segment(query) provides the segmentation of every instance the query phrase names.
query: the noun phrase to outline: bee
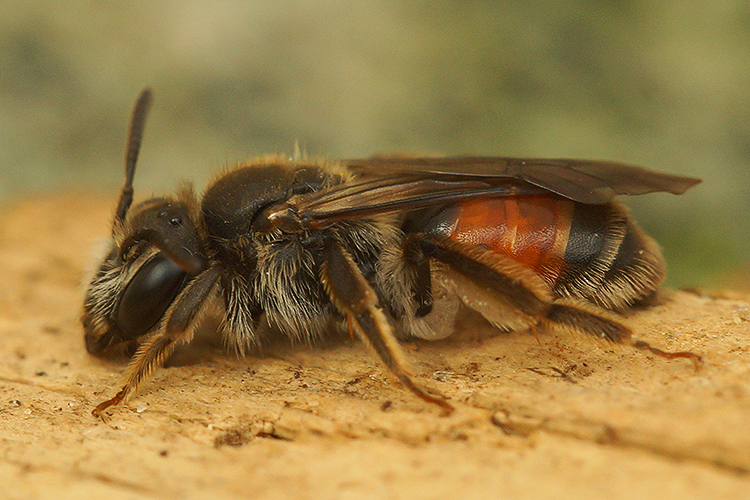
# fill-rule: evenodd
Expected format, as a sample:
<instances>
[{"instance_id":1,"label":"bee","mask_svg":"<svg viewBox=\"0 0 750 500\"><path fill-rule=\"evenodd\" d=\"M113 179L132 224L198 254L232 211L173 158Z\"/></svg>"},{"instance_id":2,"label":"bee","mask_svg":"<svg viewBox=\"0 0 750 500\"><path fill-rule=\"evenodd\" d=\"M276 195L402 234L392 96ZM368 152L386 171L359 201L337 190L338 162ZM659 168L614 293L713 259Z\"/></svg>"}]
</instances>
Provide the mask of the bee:
<instances>
[{"instance_id":1,"label":"bee","mask_svg":"<svg viewBox=\"0 0 750 500\"><path fill-rule=\"evenodd\" d=\"M667 358L688 358L698 363L700 356L690 352L667 352L631 338L631 331L615 313L652 298L664 277L665 263L657 244L640 230L614 196L664 192L680 194L701 180L607 162L489 157L375 157L367 160L295 161L279 156L267 156L224 172L213 181L200 199L186 186L176 196L154 197L132 207L135 168L152 95L148 88L138 98L130 122L125 165L125 180L114 216L108 247L84 295L82 320L88 353L101 356L119 344L138 344L120 392L94 409L94 416L125 400L181 344L191 342L198 319L215 303L222 309L218 334L241 356L258 345L267 332L310 343L338 327L362 337L399 382L419 397L450 412L452 404L414 382L398 339L441 339L453 333L453 320L462 304L476 311L502 330L548 328L580 332L612 343L626 343Z\"/></svg>"}]
</instances>

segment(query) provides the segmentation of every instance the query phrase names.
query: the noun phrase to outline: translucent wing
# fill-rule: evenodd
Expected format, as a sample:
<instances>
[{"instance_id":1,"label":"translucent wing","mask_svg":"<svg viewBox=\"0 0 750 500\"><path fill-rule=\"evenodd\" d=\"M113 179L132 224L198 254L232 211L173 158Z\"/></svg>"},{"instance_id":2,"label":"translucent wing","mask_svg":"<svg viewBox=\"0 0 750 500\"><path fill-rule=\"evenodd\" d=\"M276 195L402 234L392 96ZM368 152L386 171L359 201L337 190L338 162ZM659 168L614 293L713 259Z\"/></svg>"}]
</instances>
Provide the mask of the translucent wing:
<instances>
[{"instance_id":1,"label":"translucent wing","mask_svg":"<svg viewBox=\"0 0 750 500\"><path fill-rule=\"evenodd\" d=\"M395 174L418 175L433 178L467 178L479 179L492 183L502 182L508 179L523 181L581 203L599 204L608 202L617 195L639 195L654 192L668 192L674 194L681 194L690 187L700 182L699 179L653 171L635 166L612 162L560 159L533 159L493 157L409 158L394 158L384 157L365 160L349 160L345 162L349 169L363 176L382 176Z\"/></svg>"},{"instance_id":2,"label":"translucent wing","mask_svg":"<svg viewBox=\"0 0 750 500\"><path fill-rule=\"evenodd\" d=\"M307 225L319 227L336 220L389 212L410 210L471 199L551 192L580 203L601 204L609 202L617 195L637 195L655 192L679 194L701 181L699 179L651 171L643 168L619 163L557 159L523 159L496 157L405 158L395 157L377 157L364 160L344 160L343 165L356 176L354 180L320 191L299 196L289 201L297 217Z\"/></svg>"}]
</instances>

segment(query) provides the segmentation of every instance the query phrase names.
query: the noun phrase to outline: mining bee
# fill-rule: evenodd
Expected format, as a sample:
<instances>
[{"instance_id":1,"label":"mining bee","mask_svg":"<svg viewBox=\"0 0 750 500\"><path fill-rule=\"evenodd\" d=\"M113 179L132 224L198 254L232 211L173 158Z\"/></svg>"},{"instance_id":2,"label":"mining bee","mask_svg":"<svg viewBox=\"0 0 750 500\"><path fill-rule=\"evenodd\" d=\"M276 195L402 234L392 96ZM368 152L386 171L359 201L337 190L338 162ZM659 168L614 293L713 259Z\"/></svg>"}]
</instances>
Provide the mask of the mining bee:
<instances>
[{"instance_id":1,"label":"mining bee","mask_svg":"<svg viewBox=\"0 0 750 500\"><path fill-rule=\"evenodd\" d=\"M121 391L94 409L95 416L126 399L178 345L192 341L197 321L212 303L222 310L219 331L225 342L241 355L257 345L267 332L310 343L339 327L362 338L403 385L424 400L450 410L451 404L414 383L397 338L441 339L453 333L453 320L462 304L477 311L502 330L534 329L538 326L580 332L605 341L630 344L668 358L688 358L698 363L700 356L689 352L666 352L631 338L631 330L613 313L652 298L664 276L665 262L656 243L639 229L614 196L662 192L680 194L701 180L615 163L572 160L520 159L496 157L375 157L367 160L297 161L274 155L242 164L218 175L200 199L186 186L176 196L151 198L132 207L135 166L151 98L148 88L138 98L130 123L125 166L125 181L114 216L110 243L87 288L82 316L87 352L101 355L123 343L138 344Z\"/></svg>"}]
</instances>

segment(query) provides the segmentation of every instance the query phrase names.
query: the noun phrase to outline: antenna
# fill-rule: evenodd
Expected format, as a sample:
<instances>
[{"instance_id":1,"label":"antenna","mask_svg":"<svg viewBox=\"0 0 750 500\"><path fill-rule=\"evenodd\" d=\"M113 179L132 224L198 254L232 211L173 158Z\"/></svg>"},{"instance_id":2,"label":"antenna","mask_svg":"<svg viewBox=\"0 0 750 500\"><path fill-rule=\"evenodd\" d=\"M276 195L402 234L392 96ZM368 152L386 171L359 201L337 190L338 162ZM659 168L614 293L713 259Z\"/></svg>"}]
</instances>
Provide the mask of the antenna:
<instances>
[{"instance_id":1,"label":"antenna","mask_svg":"<svg viewBox=\"0 0 750 500\"><path fill-rule=\"evenodd\" d=\"M127 142L125 162L125 182L122 189L119 200L113 223L113 228L122 224L129 208L133 200L133 180L138 156L146 120L152 101L152 93L150 88L145 88L140 94L135 104L130 122Z\"/></svg>"}]
</instances>

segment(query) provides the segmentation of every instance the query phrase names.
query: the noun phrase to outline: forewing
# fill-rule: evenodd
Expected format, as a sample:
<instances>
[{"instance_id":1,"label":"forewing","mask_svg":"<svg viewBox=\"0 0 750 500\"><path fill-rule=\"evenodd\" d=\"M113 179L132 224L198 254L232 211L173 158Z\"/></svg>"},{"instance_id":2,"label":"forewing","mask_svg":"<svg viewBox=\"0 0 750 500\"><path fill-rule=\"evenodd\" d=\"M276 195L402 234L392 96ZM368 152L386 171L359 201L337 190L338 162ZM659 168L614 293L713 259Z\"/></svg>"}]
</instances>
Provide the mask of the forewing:
<instances>
[{"instance_id":1,"label":"forewing","mask_svg":"<svg viewBox=\"0 0 750 500\"><path fill-rule=\"evenodd\" d=\"M658 172L620 163L562 159L532 159L497 157L402 158L390 157L344 161L348 168L362 176L381 176L399 173L413 175L418 174L435 178L470 178L481 179L494 184L509 178L524 181L578 202L592 204L606 203L617 195L638 195L656 192L668 192L674 194L681 194L690 187L700 182L700 179Z\"/></svg>"},{"instance_id":2,"label":"forewing","mask_svg":"<svg viewBox=\"0 0 750 500\"><path fill-rule=\"evenodd\" d=\"M472 199L552 192L575 201L588 204L602 204L610 201L617 195L635 195L657 192L680 194L701 180L657 172L625 164L572 160L521 159L497 157L403 158L383 157L364 160L344 160L344 164L355 176L354 180L317 192L299 196L290 201L299 218L312 226L320 226L341 219L389 212L411 210Z\"/></svg>"}]
</instances>

